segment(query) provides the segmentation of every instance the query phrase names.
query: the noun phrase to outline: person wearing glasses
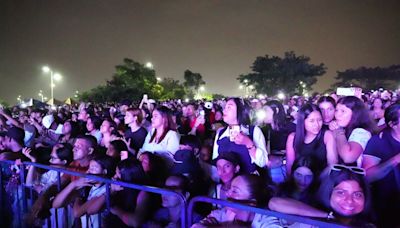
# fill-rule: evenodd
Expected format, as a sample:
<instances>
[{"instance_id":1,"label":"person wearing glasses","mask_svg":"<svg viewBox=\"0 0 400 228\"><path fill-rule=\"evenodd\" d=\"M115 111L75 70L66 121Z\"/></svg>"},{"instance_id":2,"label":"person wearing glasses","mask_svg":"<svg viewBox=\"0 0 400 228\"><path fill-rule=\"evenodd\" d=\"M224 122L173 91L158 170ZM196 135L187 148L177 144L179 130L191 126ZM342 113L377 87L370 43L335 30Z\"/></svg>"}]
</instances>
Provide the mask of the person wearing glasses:
<instances>
[{"instance_id":1,"label":"person wearing glasses","mask_svg":"<svg viewBox=\"0 0 400 228\"><path fill-rule=\"evenodd\" d=\"M363 227L374 227L374 225L370 223L371 215L371 194L367 183L365 179L365 170L358 167L335 164L330 167L329 174L323 179L320 187L317 193L318 202L321 206L318 209L302 202L287 198L273 197L269 203L269 208L279 212L304 216L323 218L348 226Z\"/></svg>"},{"instance_id":2,"label":"person wearing glasses","mask_svg":"<svg viewBox=\"0 0 400 228\"><path fill-rule=\"evenodd\" d=\"M398 102L397 104L393 104L386 109L384 116L387 127L379 134L373 136L367 145L363 157L363 168L365 168L367 173L366 177L369 182L372 182L374 198L374 206L377 210L378 218L378 225L381 227L400 227L400 220L395 216L398 216L400 209L400 105Z\"/></svg>"},{"instance_id":3,"label":"person wearing glasses","mask_svg":"<svg viewBox=\"0 0 400 228\"><path fill-rule=\"evenodd\" d=\"M366 146L372 135L376 130L376 125L373 121L363 101L354 96L347 96L339 99L336 106L335 119L329 125L329 129L333 132L336 142L337 151L341 160L344 164L361 166L363 150L365 150Z\"/></svg>"}]
</instances>

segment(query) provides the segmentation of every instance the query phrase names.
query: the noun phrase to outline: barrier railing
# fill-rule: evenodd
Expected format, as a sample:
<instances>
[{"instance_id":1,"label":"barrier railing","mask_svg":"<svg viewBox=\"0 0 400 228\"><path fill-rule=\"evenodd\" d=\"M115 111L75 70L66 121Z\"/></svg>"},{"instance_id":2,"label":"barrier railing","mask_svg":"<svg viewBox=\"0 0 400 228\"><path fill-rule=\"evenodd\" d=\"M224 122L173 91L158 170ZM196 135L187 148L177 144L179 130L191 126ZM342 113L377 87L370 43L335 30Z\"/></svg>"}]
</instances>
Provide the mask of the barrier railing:
<instances>
[{"instance_id":1,"label":"barrier railing","mask_svg":"<svg viewBox=\"0 0 400 228\"><path fill-rule=\"evenodd\" d=\"M20 192L22 201L22 214L18 210L19 218L22 218L24 214L28 212L28 204L25 189L29 187L30 193L30 204L33 205L33 192L32 188L25 185L25 172L24 172L26 165L31 165L35 167L47 170L52 170L56 171L58 175L57 182L58 189L61 190L61 173L62 173L74 176L87 178L107 184L106 185L106 211L110 211L110 185L112 184L124 187L162 195L164 194L177 196L181 202L181 227L190 227L192 224L192 218L194 205L199 202L203 202L212 204L216 204L253 212L259 214L272 216L283 219L288 221L308 224L321 227L334 227L332 228L346 227L342 225L313 218L299 216L286 214L259 208L249 206L222 200L201 196L194 197L187 206L186 198L181 194L171 190L159 188L151 186L147 186L128 183L107 179L92 175L60 168L29 162L23 162L20 166L20 174L21 190L22 191L17 191L17 195ZM0 169L0 206L2 206L3 194L4 194L3 189L2 169ZM57 208L54 215L56 223L56 227L58 227L58 221ZM14 164L14 161L0 161L0 164L5 163L10 165ZM63 226L68 227L68 221L65 215ZM19 219L19 227L24 227L25 225L21 219ZM98 226L101 227L100 218ZM101 216L100 212L97 216Z\"/></svg>"},{"instance_id":2,"label":"barrier railing","mask_svg":"<svg viewBox=\"0 0 400 228\"><path fill-rule=\"evenodd\" d=\"M181 203L181 225L183 228L187 224L186 217L186 205L187 205L185 197L181 194L177 192L171 190L150 186L140 185L118 181L108 179L88 174L73 171L61 168L53 167L41 164L29 162L23 162L20 166L20 180L22 189L21 190L22 206L23 204L22 211L19 215L21 219L23 214L27 213L27 207L28 209L26 193L24 189L29 187L25 185L25 174L24 170L26 165L31 165L35 167L47 170L53 170L58 173L58 177L57 182L58 190L61 190L61 177L60 173L68 174L68 175L87 178L93 180L101 182L106 184L106 210L110 212L110 184L118 185L123 187L162 195L172 195L176 196L180 199ZM2 178L3 176L0 168L0 206L2 206L3 193L3 182ZM14 164L14 161L0 161L0 164L5 163L10 165ZM57 227L58 227L57 217L57 208L56 210L55 218ZM30 190L30 199L32 200L33 196L31 187ZM20 218L20 228L25 226ZM99 218L99 227L101 227L100 220ZM67 228L69 224L65 224Z\"/></svg>"},{"instance_id":3,"label":"barrier railing","mask_svg":"<svg viewBox=\"0 0 400 228\"><path fill-rule=\"evenodd\" d=\"M340 228L347 227L342 225L330 222L323 221L315 218L306 217L286 214L259 208L231 202L223 200L212 198L202 196L198 196L191 199L188 205L187 211L187 215L188 227L192 226L192 221L193 209L194 205L199 202L203 202L212 204L216 204L224 206L252 212L263 215L273 216L279 218L284 219L291 222L295 222L307 224L316 226L321 227Z\"/></svg>"}]
</instances>

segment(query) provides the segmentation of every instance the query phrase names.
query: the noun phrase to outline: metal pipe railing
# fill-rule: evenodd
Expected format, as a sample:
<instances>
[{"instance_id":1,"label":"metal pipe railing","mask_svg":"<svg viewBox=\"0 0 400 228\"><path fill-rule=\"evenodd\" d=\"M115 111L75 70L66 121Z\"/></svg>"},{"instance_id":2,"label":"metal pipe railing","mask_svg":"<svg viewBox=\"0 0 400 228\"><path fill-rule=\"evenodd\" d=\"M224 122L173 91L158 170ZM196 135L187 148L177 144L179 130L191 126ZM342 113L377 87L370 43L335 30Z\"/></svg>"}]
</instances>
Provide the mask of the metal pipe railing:
<instances>
[{"instance_id":1,"label":"metal pipe railing","mask_svg":"<svg viewBox=\"0 0 400 228\"><path fill-rule=\"evenodd\" d=\"M58 172L58 178L57 182L58 190L61 190L61 177L60 173L68 174L74 176L86 178L98 181L106 184L106 207L107 211L110 211L110 184L119 185L123 187L134 189L162 195L171 195L176 196L180 199L181 203L181 225L183 228L187 224L186 217L186 204L187 206L186 198L182 194L168 189L164 189L156 187L129 183L108 179L92 175L79 172L73 171L67 169L55 167L45 165L31 162L23 162L21 165L21 173L20 173L23 201L22 203L23 207L23 213L27 213L27 200L25 194L25 178L24 167L27 165L31 165L35 167L44 169L49 170L53 170ZM15 164L15 161L0 161L0 163ZM0 199L2 199L2 189L0 189ZM0 184L3 183L2 177L0 174ZM66 219L66 213L64 219L67 223L69 219ZM56 220L58 220L58 216L56 216ZM58 226L58 221L56 222L57 226Z\"/></svg>"},{"instance_id":2,"label":"metal pipe railing","mask_svg":"<svg viewBox=\"0 0 400 228\"><path fill-rule=\"evenodd\" d=\"M216 204L224 206L252 212L259 214L272 216L284 219L288 221L308 224L320 227L340 228L347 227L345 226L330 222L327 222L316 218L306 217L294 215L286 214L265 209L249 206L237 203L230 202L225 200L218 199L202 196L198 196L191 199L188 205L187 211L188 221L187 225L189 228L192 224L192 217L194 205L199 202L203 202L212 204Z\"/></svg>"}]
</instances>

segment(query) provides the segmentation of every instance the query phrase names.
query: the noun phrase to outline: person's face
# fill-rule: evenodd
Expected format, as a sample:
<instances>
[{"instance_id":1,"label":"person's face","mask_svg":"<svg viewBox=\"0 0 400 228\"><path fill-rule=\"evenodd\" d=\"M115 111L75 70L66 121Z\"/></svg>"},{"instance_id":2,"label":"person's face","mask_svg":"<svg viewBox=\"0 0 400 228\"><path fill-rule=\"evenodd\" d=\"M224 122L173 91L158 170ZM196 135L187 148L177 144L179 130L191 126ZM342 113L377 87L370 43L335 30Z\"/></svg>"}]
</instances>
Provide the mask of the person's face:
<instances>
[{"instance_id":1,"label":"person's face","mask_svg":"<svg viewBox=\"0 0 400 228\"><path fill-rule=\"evenodd\" d=\"M67 134L71 133L72 129L71 123L68 121L64 123L63 126L62 130L62 134Z\"/></svg>"},{"instance_id":2,"label":"person's face","mask_svg":"<svg viewBox=\"0 0 400 228\"><path fill-rule=\"evenodd\" d=\"M105 170L101 167L101 165L94 160L91 160L89 164L89 169L87 171L88 174L92 174L96 175L105 174Z\"/></svg>"},{"instance_id":3,"label":"person's face","mask_svg":"<svg viewBox=\"0 0 400 228\"><path fill-rule=\"evenodd\" d=\"M321 112L316 111L312 111L305 120L304 123L305 128L306 132L316 135L319 133L322 127L323 123L322 117L320 113Z\"/></svg>"},{"instance_id":4,"label":"person's face","mask_svg":"<svg viewBox=\"0 0 400 228\"><path fill-rule=\"evenodd\" d=\"M80 112L79 111L78 120L87 121L88 115L86 111L87 110L82 110Z\"/></svg>"},{"instance_id":5,"label":"person's face","mask_svg":"<svg viewBox=\"0 0 400 228\"><path fill-rule=\"evenodd\" d=\"M128 125L134 122L135 120L134 115L130 112L126 112L124 119L124 123Z\"/></svg>"},{"instance_id":6,"label":"person's face","mask_svg":"<svg viewBox=\"0 0 400 228\"><path fill-rule=\"evenodd\" d=\"M241 176L238 176L232 180L231 186L228 192L227 193L227 197L230 198L237 200L251 200L251 197L250 192L247 186L247 184ZM240 212L241 210L233 208L226 208L229 210L235 213L236 214Z\"/></svg>"},{"instance_id":7,"label":"person's face","mask_svg":"<svg viewBox=\"0 0 400 228\"><path fill-rule=\"evenodd\" d=\"M105 133L111 132L111 129L109 121L105 120L101 123L103 124L100 126L100 132L104 134Z\"/></svg>"},{"instance_id":8,"label":"person's face","mask_svg":"<svg viewBox=\"0 0 400 228\"><path fill-rule=\"evenodd\" d=\"M164 123L162 116L160 112L156 110L153 111L152 120L152 127L157 129L158 128L162 127L163 125L163 121Z\"/></svg>"},{"instance_id":9,"label":"person's face","mask_svg":"<svg viewBox=\"0 0 400 228\"><path fill-rule=\"evenodd\" d=\"M173 195L162 195L162 206L168 208L179 206L181 202L180 203L180 199L177 196ZM173 177L170 177L166 180L165 187L170 188L174 188L179 187L179 181L177 178ZM180 193L182 193L182 190L178 189L173 190Z\"/></svg>"},{"instance_id":10,"label":"person's face","mask_svg":"<svg viewBox=\"0 0 400 228\"><path fill-rule=\"evenodd\" d=\"M335 115L335 120L336 118L337 124L341 127L345 127L349 124L352 117L352 111L351 109L346 107L345 105L341 104L337 104Z\"/></svg>"},{"instance_id":11,"label":"person's face","mask_svg":"<svg viewBox=\"0 0 400 228\"><path fill-rule=\"evenodd\" d=\"M268 106L265 106L264 108L265 114L264 123L269 124L271 124L273 121L273 113L274 115L272 108Z\"/></svg>"},{"instance_id":12,"label":"person's face","mask_svg":"<svg viewBox=\"0 0 400 228\"><path fill-rule=\"evenodd\" d=\"M73 156L74 160L79 160L87 158L87 156L91 153L91 149L93 149L89 147L91 146L83 139L80 138L76 139L73 149Z\"/></svg>"},{"instance_id":13,"label":"person's face","mask_svg":"<svg viewBox=\"0 0 400 228\"><path fill-rule=\"evenodd\" d=\"M201 147L200 154L200 159L203 161L209 161L211 158L211 154L208 148L207 147L203 147L202 149Z\"/></svg>"},{"instance_id":14,"label":"person's face","mask_svg":"<svg viewBox=\"0 0 400 228\"><path fill-rule=\"evenodd\" d=\"M143 170L146 172L152 171L151 170L150 163L150 159L148 155L147 154L143 154L139 157L139 161L141 162Z\"/></svg>"},{"instance_id":15,"label":"person's face","mask_svg":"<svg viewBox=\"0 0 400 228\"><path fill-rule=\"evenodd\" d=\"M52 149L50 156L50 158L49 163L55 165L65 165L65 161L60 159L57 154L56 150L63 147L63 145L61 144L56 144Z\"/></svg>"},{"instance_id":16,"label":"person's face","mask_svg":"<svg viewBox=\"0 0 400 228\"><path fill-rule=\"evenodd\" d=\"M188 117L191 117L195 115L195 111L196 111L193 105L188 105L187 108L186 112Z\"/></svg>"},{"instance_id":17,"label":"person's face","mask_svg":"<svg viewBox=\"0 0 400 228\"><path fill-rule=\"evenodd\" d=\"M94 125L91 119L89 119L91 118L87 119L86 127L89 132L93 131L95 129L94 126Z\"/></svg>"},{"instance_id":18,"label":"person's face","mask_svg":"<svg viewBox=\"0 0 400 228\"><path fill-rule=\"evenodd\" d=\"M230 125L238 124L237 115L237 107L234 101L232 100L228 100L224 108L223 113L223 118L224 122Z\"/></svg>"},{"instance_id":19,"label":"person's face","mask_svg":"<svg viewBox=\"0 0 400 228\"><path fill-rule=\"evenodd\" d=\"M382 100L380 99L375 99L373 103L373 108L376 109L381 109L382 107Z\"/></svg>"},{"instance_id":20,"label":"person's face","mask_svg":"<svg viewBox=\"0 0 400 228\"><path fill-rule=\"evenodd\" d=\"M107 149L106 154L107 156L108 154L108 156L116 158L120 156L120 155L112 144L111 143Z\"/></svg>"},{"instance_id":21,"label":"person's face","mask_svg":"<svg viewBox=\"0 0 400 228\"><path fill-rule=\"evenodd\" d=\"M187 108L188 107L184 106L182 108L182 115L183 117L187 117L188 116L187 113Z\"/></svg>"},{"instance_id":22,"label":"person's face","mask_svg":"<svg viewBox=\"0 0 400 228\"><path fill-rule=\"evenodd\" d=\"M216 111L215 114L215 120L218 121L222 120L223 119L223 115L221 111Z\"/></svg>"},{"instance_id":23,"label":"person's face","mask_svg":"<svg viewBox=\"0 0 400 228\"><path fill-rule=\"evenodd\" d=\"M323 102L319 104L319 107L321 111L323 119L323 122L326 124L330 123L334 118L335 116L335 108L332 103L328 102Z\"/></svg>"},{"instance_id":24,"label":"person's face","mask_svg":"<svg viewBox=\"0 0 400 228\"><path fill-rule=\"evenodd\" d=\"M236 172L237 172L236 167L233 163L224 159L219 159L216 164L217 164L217 172L220 178L223 183L227 183L231 181L234 177Z\"/></svg>"},{"instance_id":25,"label":"person's face","mask_svg":"<svg viewBox=\"0 0 400 228\"><path fill-rule=\"evenodd\" d=\"M313 180L313 174L311 170L307 167L301 166L303 167L300 167L295 170L293 175L295 183L297 187L301 192L305 190L309 187Z\"/></svg>"},{"instance_id":26,"label":"person's face","mask_svg":"<svg viewBox=\"0 0 400 228\"><path fill-rule=\"evenodd\" d=\"M356 215L360 213L364 210L365 198L364 193L357 181L351 180L347 180L342 182L333 189L330 200L330 204L333 210L337 213L343 216L352 216Z\"/></svg>"}]
</instances>

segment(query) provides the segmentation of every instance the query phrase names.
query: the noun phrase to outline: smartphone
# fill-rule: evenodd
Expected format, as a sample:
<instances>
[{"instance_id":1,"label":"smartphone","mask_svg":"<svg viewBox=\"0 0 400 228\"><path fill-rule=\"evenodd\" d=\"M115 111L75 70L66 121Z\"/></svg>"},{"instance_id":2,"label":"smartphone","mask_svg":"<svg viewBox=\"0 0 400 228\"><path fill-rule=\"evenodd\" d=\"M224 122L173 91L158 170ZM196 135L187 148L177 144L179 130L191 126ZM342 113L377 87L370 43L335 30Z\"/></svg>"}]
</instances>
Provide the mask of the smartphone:
<instances>
[{"instance_id":1,"label":"smartphone","mask_svg":"<svg viewBox=\"0 0 400 228\"><path fill-rule=\"evenodd\" d=\"M122 160L120 161L125 160L128 158L128 151L121 151L120 155L121 159Z\"/></svg>"},{"instance_id":2,"label":"smartphone","mask_svg":"<svg viewBox=\"0 0 400 228\"><path fill-rule=\"evenodd\" d=\"M148 99L148 95L146 94L143 95L143 100L147 101Z\"/></svg>"},{"instance_id":3,"label":"smartphone","mask_svg":"<svg viewBox=\"0 0 400 228\"><path fill-rule=\"evenodd\" d=\"M203 110L202 109L199 113L200 115L204 117L205 115L205 111Z\"/></svg>"},{"instance_id":4,"label":"smartphone","mask_svg":"<svg viewBox=\"0 0 400 228\"><path fill-rule=\"evenodd\" d=\"M229 133L230 141L232 141L233 142L238 134L240 133L240 126L238 125L234 125L236 126L229 127Z\"/></svg>"}]
</instances>

